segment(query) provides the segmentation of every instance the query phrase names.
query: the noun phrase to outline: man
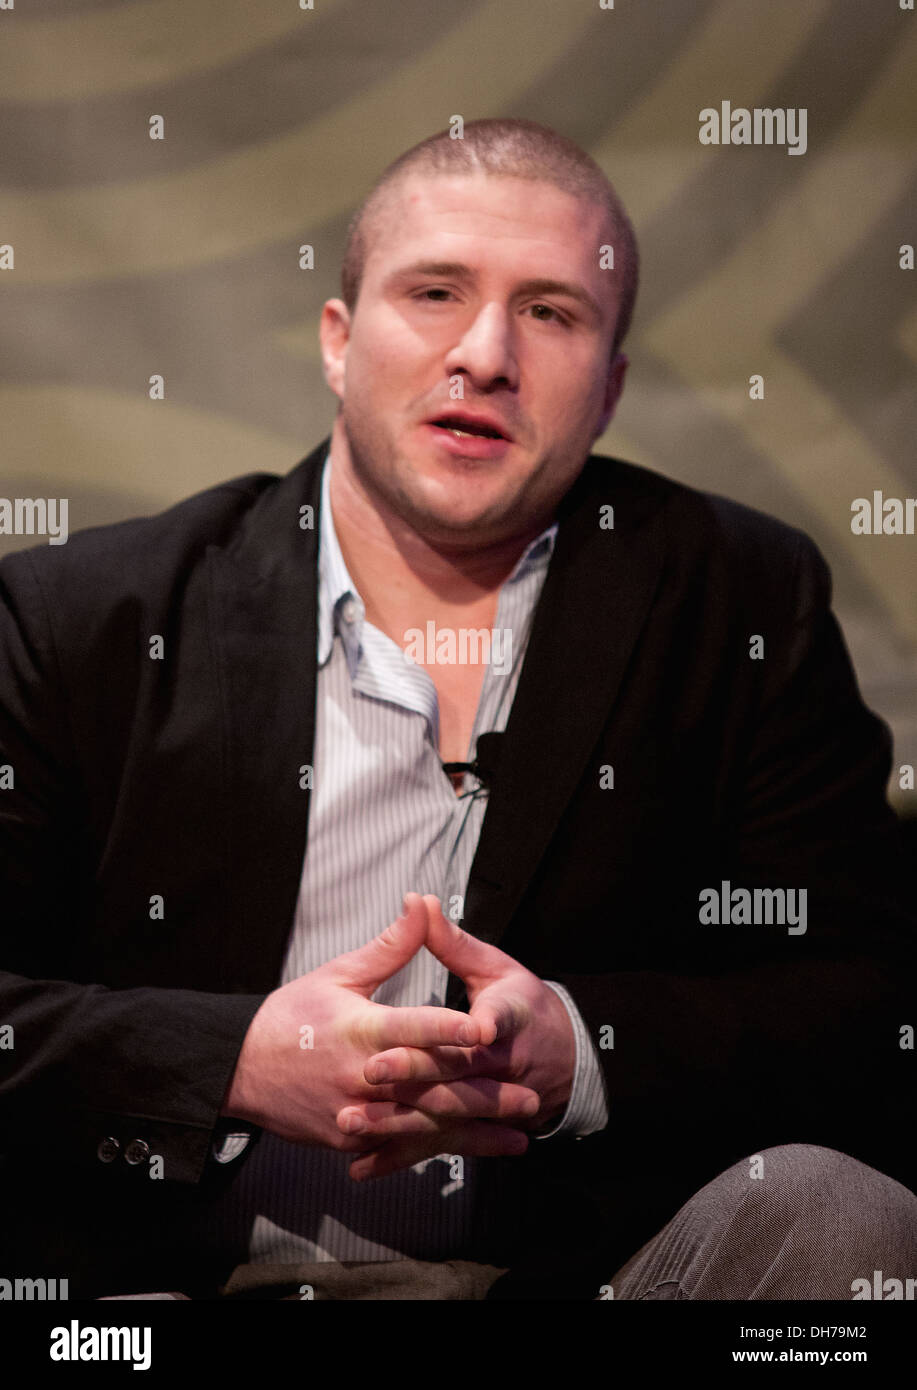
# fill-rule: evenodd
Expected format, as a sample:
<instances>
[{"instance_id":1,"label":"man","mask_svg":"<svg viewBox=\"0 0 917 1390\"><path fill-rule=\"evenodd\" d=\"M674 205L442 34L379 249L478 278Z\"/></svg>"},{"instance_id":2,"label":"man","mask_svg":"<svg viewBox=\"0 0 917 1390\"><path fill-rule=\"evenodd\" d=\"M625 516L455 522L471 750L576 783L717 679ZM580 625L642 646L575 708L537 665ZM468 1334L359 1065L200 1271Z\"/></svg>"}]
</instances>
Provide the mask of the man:
<instances>
[{"instance_id":1,"label":"man","mask_svg":"<svg viewBox=\"0 0 917 1390\"><path fill-rule=\"evenodd\" d=\"M192 1295L299 1297L304 1284L332 1297L846 1298L856 1277L917 1263L917 1197L898 1127L911 1078L899 1031L909 1022L914 944L895 819L883 796L890 763L888 730L863 706L829 603L828 569L807 537L765 516L589 450L613 416L628 363L620 351L636 295L637 253L627 216L598 167L571 143L530 122L480 121L416 146L386 171L350 228L341 299L325 304L320 330L327 381L341 402L331 436L284 480L258 475L213 489L155 518L77 535L64 554L32 551L4 561L0 750L14 777L0 802L6 925L0 1009L16 1040L0 1078L6 1121L4 1191L14 1259L69 1278L78 1297L177 1289Z\"/></svg>"}]
</instances>

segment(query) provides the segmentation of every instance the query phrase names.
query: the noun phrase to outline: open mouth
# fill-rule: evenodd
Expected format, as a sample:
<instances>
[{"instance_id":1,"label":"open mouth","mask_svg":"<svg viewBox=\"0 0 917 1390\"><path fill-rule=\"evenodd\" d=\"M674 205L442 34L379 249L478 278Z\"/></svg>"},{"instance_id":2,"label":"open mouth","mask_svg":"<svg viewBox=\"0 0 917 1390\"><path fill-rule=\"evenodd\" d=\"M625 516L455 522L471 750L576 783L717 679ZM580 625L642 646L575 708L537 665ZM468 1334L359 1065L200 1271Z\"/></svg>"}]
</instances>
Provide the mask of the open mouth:
<instances>
[{"instance_id":1,"label":"open mouth","mask_svg":"<svg viewBox=\"0 0 917 1390\"><path fill-rule=\"evenodd\" d=\"M457 438L480 437L505 440L509 437L493 427L464 419L459 419L455 417L445 416L430 422L433 426L447 431Z\"/></svg>"}]
</instances>

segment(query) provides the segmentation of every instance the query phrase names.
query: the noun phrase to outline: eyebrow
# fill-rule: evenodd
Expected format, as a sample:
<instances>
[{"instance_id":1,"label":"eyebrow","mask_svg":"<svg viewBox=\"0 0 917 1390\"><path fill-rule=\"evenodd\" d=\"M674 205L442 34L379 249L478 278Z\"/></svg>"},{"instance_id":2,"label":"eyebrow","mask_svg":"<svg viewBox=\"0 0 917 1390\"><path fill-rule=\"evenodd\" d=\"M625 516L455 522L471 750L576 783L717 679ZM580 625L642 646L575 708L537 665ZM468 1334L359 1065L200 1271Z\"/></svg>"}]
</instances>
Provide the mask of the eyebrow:
<instances>
[{"instance_id":1,"label":"eyebrow","mask_svg":"<svg viewBox=\"0 0 917 1390\"><path fill-rule=\"evenodd\" d=\"M577 284L538 276L521 282L515 287L515 293L560 295L576 301L598 320L602 320L602 309L597 300L583 287ZM463 262L419 261L395 270L387 277L385 284L389 286L417 276L436 278L450 278L473 282L477 278L474 270Z\"/></svg>"}]
</instances>

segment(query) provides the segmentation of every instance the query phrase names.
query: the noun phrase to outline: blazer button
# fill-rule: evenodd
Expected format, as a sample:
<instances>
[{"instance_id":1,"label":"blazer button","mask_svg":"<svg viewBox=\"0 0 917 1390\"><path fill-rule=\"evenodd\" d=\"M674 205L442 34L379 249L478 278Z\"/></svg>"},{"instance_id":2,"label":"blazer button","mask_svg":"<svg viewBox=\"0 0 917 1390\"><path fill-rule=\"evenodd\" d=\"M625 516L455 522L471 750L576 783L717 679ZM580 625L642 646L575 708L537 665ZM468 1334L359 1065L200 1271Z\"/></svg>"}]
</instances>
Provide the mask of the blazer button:
<instances>
[{"instance_id":1,"label":"blazer button","mask_svg":"<svg viewBox=\"0 0 917 1390\"><path fill-rule=\"evenodd\" d=\"M134 1138L126 1147L124 1156L127 1163L133 1166L146 1161L150 1155L150 1147L144 1140Z\"/></svg>"},{"instance_id":2,"label":"blazer button","mask_svg":"<svg viewBox=\"0 0 917 1390\"><path fill-rule=\"evenodd\" d=\"M97 1150L97 1156L100 1161L104 1163L111 1163L118 1155L121 1147L119 1142L116 1138L108 1136L102 1139L99 1144Z\"/></svg>"}]
</instances>

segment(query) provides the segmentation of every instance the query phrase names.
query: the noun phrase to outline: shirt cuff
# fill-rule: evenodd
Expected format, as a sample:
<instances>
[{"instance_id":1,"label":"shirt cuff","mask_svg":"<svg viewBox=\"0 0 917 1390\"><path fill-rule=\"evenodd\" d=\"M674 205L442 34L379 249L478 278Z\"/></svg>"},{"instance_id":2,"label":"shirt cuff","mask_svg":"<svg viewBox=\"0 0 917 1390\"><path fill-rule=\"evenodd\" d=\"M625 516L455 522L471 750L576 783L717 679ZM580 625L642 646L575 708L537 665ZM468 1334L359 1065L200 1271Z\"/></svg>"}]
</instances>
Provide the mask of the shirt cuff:
<instances>
[{"instance_id":1,"label":"shirt cuff","mask_svg":"<svg viewBox=\"0 0 917 1390\"><path fill-rule=\"evenodd\" d=\"M213 1136L211 1152L215 1161L221 1164L227 1164L239 1157L249 1145L252 1135L250 1130L242 1130L237 1127L229 1129L219 1124Z\"/></svg>"},{"instance_id":2,"label":"shirt cuff","mask_svg":"<svg viewBox=\"0 0 917 1390\"><path fill-rule=\"evenodd\" d=\"M548 980L542 981L555 991L566 1007L574 1033L576 1050L572 1090L566 1110L556 1126L549 1131L533 1136L540 1139L563 1135L585 1136L603 1130L608 1124L607 1095L602 1067L581 1015L566 989L558 983Z\"/></svg>"}]
</instances>

